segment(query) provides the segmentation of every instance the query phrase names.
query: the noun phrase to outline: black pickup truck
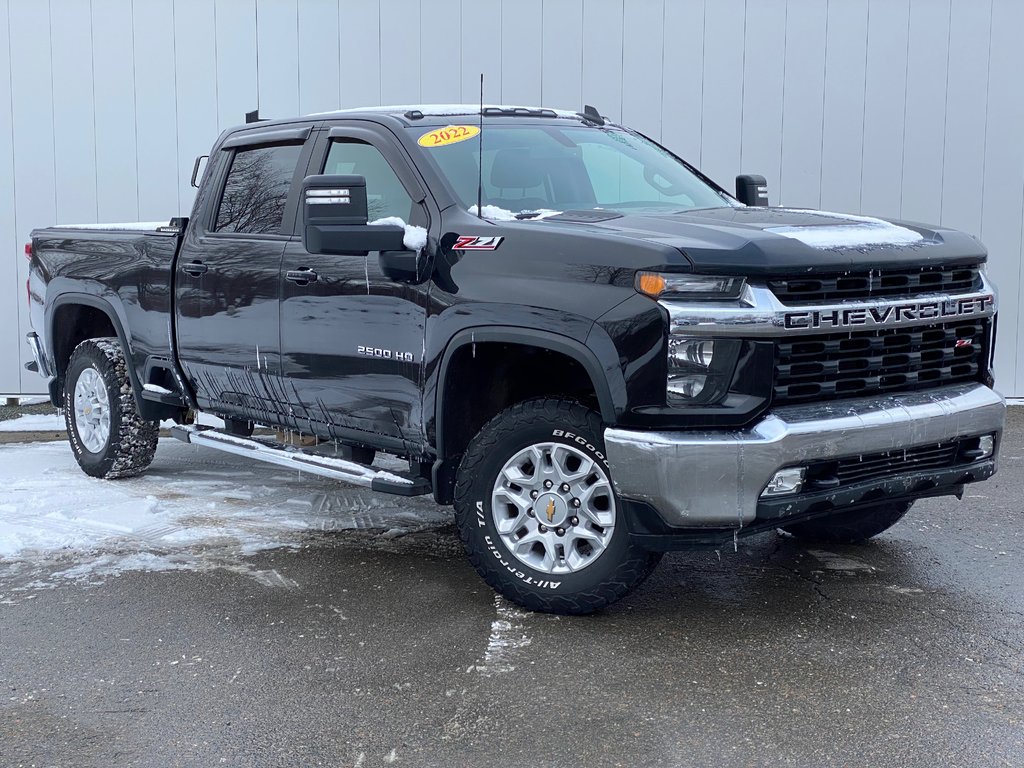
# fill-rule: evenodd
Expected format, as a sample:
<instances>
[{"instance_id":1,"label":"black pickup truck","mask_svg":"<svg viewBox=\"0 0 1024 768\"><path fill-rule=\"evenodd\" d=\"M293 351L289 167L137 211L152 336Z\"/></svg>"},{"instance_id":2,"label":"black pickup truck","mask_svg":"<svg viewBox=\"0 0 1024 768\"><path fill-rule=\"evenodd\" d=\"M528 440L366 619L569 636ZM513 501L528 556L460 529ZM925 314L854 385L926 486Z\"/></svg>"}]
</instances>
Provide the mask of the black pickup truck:
<instances>
[{"instance_id":1,"label":"black pickup truck","mask_svg":"<svg viewBox=\"0 0 1024 768\"><path fill-rule=\"evenodd\" d=\"M222 133L213 148L190 215L165 224L39 228L29 245L33 367L48 379L53 404L63 407L73 450L83 470L97 477L125 477L144 471L157 448L158 420L171 418L179 439L390 493L433 496L439 504L453 504L467 553L483 579L511 600L535 610L585 614L611 603L641 582L668 549L732 544L737 537L781 528L800 538L855 543L888 529L921 497L950 495L993 474L1006 406L992 387L995 295L985 276L986 249L973 237L951 230L857 216L769 207L763 178L738 177L735 197L662 146L587 109L580 113L521 107L402 106L249 123ZM408 471L381 468L378 452L408 460ZM199 410L224 418L223 430L195 425Z\"/></svg>"}]
</instances>

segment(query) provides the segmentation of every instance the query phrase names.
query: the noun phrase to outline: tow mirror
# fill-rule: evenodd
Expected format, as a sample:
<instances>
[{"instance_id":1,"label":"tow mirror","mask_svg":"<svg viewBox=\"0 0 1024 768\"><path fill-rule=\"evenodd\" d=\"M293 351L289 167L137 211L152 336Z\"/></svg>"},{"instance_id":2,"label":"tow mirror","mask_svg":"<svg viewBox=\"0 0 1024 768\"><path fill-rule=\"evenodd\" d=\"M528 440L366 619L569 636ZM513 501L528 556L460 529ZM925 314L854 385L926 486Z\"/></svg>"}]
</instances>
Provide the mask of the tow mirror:
<instances>
[{"instance_id":1,"label":"tow mirror","mask_svg":"<svg viewBox=\"0 0 1024 768\"><path fill-rule=\"evenodd\" d=\"M314 254L335 254L364 255L371 251L395 251L403 249L404 228L399 226L369 225L365 177L352 175L314 175L305 178L302 185L303 225L303 243L307 251Z\"/></svg>"},{"instance_id":2,"label":"tow mirror","mask_svg":"<svg viewBox=\"0 0 1024 768\"><path fill-rule=\"evenodd\" d=\"M736 196L739 201L749 206L758 206L765 207L769 205L767 183L765 177L760 175L737 175L736 180Z\"/></svg>"}]
</instances>

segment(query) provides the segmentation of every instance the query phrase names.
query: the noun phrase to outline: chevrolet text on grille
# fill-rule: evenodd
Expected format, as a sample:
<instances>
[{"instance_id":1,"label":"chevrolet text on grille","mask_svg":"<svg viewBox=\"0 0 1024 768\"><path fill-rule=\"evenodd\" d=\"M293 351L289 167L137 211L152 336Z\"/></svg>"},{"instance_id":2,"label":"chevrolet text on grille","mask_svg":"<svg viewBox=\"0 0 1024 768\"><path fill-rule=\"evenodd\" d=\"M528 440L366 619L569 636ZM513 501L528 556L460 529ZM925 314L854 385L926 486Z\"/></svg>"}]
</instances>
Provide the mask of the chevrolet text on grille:
<instances>
[{"instance_id":1,"label":"chevrolet text on grille","mask_svg":"<svg viewBox=\"0 0 1024 768\"><path fill-rule=\"evenodd\" d=\"M993 309L994 299L992 295L965 297L891 305L824 310L812 310L787 312L784 316L784 327L788 329L799 328L833 328L887 326L904 323L916 323L927 320L976 315Z\"/></svg>"}]
</instances>

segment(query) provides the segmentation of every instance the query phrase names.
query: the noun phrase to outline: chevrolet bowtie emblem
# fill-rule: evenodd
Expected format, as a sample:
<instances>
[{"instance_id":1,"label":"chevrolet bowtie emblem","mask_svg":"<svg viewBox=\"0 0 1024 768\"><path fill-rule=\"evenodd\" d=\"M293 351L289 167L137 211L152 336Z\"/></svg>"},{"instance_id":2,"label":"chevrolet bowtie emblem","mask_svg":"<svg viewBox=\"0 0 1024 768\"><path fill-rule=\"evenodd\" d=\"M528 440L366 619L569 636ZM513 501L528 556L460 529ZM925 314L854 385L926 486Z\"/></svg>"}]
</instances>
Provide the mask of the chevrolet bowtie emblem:
<instances>
[{"instance_id":1,"label":"chevrolet bowtie emblem","mask_svg":"<svg viewBox=\"0 0 1024 768\"><path fill-rule=\"evenodd\" d=\"M553 498L549 498L549 500L545 511L547 518L550 524L552 522L555 515L555 504Z\"/></svg>"}]
</instances>

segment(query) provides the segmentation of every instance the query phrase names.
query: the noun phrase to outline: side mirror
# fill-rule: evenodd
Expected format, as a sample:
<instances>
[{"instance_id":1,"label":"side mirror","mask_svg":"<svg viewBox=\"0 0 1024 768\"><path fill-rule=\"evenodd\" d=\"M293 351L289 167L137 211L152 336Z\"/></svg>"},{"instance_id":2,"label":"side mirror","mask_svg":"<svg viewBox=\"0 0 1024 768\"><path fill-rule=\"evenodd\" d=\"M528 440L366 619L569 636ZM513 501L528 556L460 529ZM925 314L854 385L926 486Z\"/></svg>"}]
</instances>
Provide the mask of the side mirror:
<instances>
[{"instance_id":1,"label":"side mirror","mask_svg":"<svg viewBox=\"0 0 1024 768\"><path fill-rule=\"evenodd\" d=\"M385 225L369 225L365 177L350 175L314 175L305 178L302 185L303 227L303 243L307 251L314 254L335 254L364 255L371 251L403 250L404 227Z\"/></svg>"},{"instance_id":2,"label":"side mirror","mask_svg":"<svg viewBox=\"0 0 1024 768\"><path fill-rule=\"evenodd\" d=\"M749 206L758 206L765 207L769 205L768 198L768 190L765 177L758 175L737 175L736 180L736 196L739 201Z\"/></svg>"}]
</instances>

